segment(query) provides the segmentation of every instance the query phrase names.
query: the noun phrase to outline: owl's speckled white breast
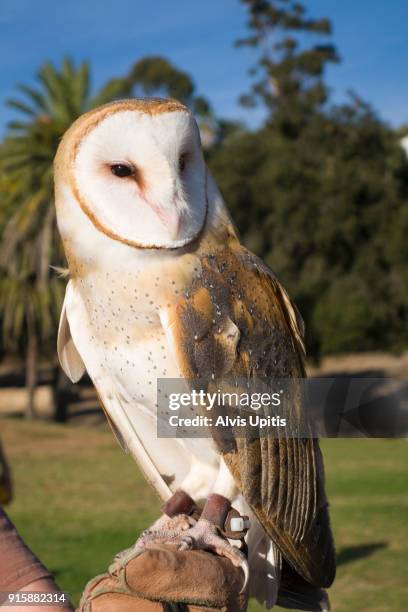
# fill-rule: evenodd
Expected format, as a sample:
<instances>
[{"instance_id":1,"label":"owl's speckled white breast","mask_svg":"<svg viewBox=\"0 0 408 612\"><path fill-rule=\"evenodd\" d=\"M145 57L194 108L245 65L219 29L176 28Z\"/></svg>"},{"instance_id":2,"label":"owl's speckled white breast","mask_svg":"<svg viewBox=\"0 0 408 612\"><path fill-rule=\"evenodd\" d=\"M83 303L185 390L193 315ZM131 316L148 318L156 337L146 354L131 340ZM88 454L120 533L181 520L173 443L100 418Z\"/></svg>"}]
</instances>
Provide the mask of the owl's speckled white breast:
<instances>
[{"instance_id":1,"label":"owl's speckled white breast","mask_svg":"<svg viewBox=\"0 0 408 612\"><path fill-rule=\"evenodd\" d=\"M174 305L182 296L194 273L199 273L198 264L189 256L188 265L183 267L183 274L178 274L176 265L171 269L162 263L141 271L127 268L90 271L85 275L72 279L77 305L75 343L105 407L115 423L118 411L129 421L132 430L138 434L152 460L161 473L170 476L172 488L179 486L189 469L192 454L208 465L211 473L217 469L219 458L211 439L157 439L157 378L179 378L180 373L176 360L170 349L160 318L161 311ZM77 331L79 318L81 322L81 332ZM207 478L210 486L212 478Z\"/></svg>"},{"instance_id":2,"label":"owl's speckled white breast","mask_svg":"<svg viewBox=\"0 0 408 612\"><path fill-rule=\"evenodd\" d=\"M161 310L175 301L182 290L173 280L163 291L159 276L146 280L140 273L126 274L118 270L117 275L111 272L97 273L76 280L75 284L82 297L88 316L87 326L89 335L88 342L94 344L100 357L100 371L109 371L110 376L122 384L128 395L127 399L136 403L155 413L156 399L156 379L163 377L179 377L179 371L174 358L169 352L165 335L159 316Z\"/></svg>"}]
</instances>

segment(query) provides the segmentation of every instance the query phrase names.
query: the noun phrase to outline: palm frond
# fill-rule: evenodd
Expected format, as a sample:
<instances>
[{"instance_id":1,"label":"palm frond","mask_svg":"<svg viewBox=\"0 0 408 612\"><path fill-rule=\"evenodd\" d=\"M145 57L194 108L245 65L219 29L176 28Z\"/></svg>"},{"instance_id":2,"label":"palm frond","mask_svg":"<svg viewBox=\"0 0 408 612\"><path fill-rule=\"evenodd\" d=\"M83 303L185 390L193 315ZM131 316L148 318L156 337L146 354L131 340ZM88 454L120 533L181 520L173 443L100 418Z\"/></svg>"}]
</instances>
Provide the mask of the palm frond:
<instances>
[{"instance_id":1,"label":"palm frond","mask_svg":"<svg viewBox=\"0 0 408 612\"><path fill-rule=\"evenodd\" d=\"M22 93L26 95L27 98L31 100L33 104L37 114L41 112L48 112L49 110L46 101L46 97L39 91L31 87L24 84L19 84L17 87Z\"/></svg>"},{"instance_id":2,"label":"palm frond","mask_svg":"<svg viewBox=\"0 0 408 612\"><path fill-rule=\"evenodd\" d=\"M8 98L7 100L6 98L6 105L9 107L31 117L33 117L37 115L36 109L24 102L20 100L12 98Z\"/></svg>"}]
</instances>

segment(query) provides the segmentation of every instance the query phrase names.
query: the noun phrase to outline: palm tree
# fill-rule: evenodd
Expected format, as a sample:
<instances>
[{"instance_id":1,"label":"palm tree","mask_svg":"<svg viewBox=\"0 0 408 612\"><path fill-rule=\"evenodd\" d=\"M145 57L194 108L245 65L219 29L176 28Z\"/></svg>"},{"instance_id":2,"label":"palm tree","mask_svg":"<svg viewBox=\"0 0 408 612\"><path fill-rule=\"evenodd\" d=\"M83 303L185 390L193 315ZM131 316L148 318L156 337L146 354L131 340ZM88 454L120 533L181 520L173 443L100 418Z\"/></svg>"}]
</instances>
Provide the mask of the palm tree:
<instances>
[{"instance_id":1,"label":"palm tree","mask_svg":"<svg viewBox=\"0 0 408 612\"><path fill-rule=\"evenodd\" d=\"M64 259L56 227L53 197L52 163L61 136L76 118L91 108L134 93L145 95L154 93L176 96L188 104L202 117L208 117L211 109L205 99L194 96L194 85L188 75L180 71L161 57L145 58L134 64L128 75L109 80L95 95L91 95L89 63L84 62L77 66L67 57L59 70L47 61L38 71L36 88L19 84L20 97L8 100L7 104L17 112L21 119L11 122L5 139L0 146L0 320L2 335L0 342L6 350L17 351L25 355L28 398L26 415L31 419L34 415L34 395L37 379L38 360L40 355L54 354L55 336L63 294L64 284L51 268L51 264L64 267Z\"/></svg>"},{"instance_id":2,"label":"palm tree","mask_svg":"<svg viewBox=\"0 0 408 612\"><path fill-rule=\"evenodd\" d=\"M34 414L34 395L37 379L38 359L41 354L46 354L54 338L63 294L63 283L51 269L51 263L62 266L64 262L56 227L53 195L52 162L61 136L73 121L84 112L97 105L107 102L125 94L129 86L124 79L111 80L94 97L90 95L89 65L85 62L76 67L68 57L63 62L60 71L47 62L40 69L37 76L39 87L18 86L23 97L8 100L7 104L18 112L23 118L10 123L8 133L0 148L0 316L2 327L2 342L4 349L26 353L26 384L28 392L27 417L32 418Z\"/></svg>"}]
</instances>

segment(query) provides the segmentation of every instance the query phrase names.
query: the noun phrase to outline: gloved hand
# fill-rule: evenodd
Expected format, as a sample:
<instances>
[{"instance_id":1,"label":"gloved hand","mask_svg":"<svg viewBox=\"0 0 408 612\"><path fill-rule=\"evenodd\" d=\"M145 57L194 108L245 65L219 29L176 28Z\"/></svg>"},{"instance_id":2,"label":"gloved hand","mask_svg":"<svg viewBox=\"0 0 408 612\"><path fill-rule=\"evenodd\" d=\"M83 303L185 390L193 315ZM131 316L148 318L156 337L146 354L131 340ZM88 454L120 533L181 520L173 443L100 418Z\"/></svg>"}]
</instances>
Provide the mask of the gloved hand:
<instances>
[{"instance_id":1,"label":"gloved hand","mask_svg":"<svg viewBox=\"0 0 408 612\"><path fill-rule=\"evenodd\" d=\"M91 580L84 590L78 612L239 612L245 612L247 608L247 593L239 594L242 587L244 578L242 570L233 566L229 560L204 551L192 550L181 551L170 545L154 544L143 550L134 547L118 554L108 572Z\"/></svg>"}]
</instances>

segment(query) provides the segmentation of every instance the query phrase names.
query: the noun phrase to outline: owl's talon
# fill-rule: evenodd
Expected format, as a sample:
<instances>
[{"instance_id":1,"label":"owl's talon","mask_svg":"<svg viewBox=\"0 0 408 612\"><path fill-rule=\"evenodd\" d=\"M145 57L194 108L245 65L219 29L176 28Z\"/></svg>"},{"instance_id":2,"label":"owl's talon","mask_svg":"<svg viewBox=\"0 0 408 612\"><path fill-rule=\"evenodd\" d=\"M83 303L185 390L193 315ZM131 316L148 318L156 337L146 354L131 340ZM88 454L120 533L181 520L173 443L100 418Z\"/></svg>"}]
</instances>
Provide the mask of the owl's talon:
<instances>
[{"instance_id":1,"label":"owl's talon","mask_svg":"<svg viewBox=\"0 0 408 612\"><path fill-rule=\"evenodd\" d=\"M189 550L193 548L194 546L193 539L187 536L188 537L184 537L180 544L178 546L178 550L182 551L185 550Z\"/></svg>"}]
</instances>

